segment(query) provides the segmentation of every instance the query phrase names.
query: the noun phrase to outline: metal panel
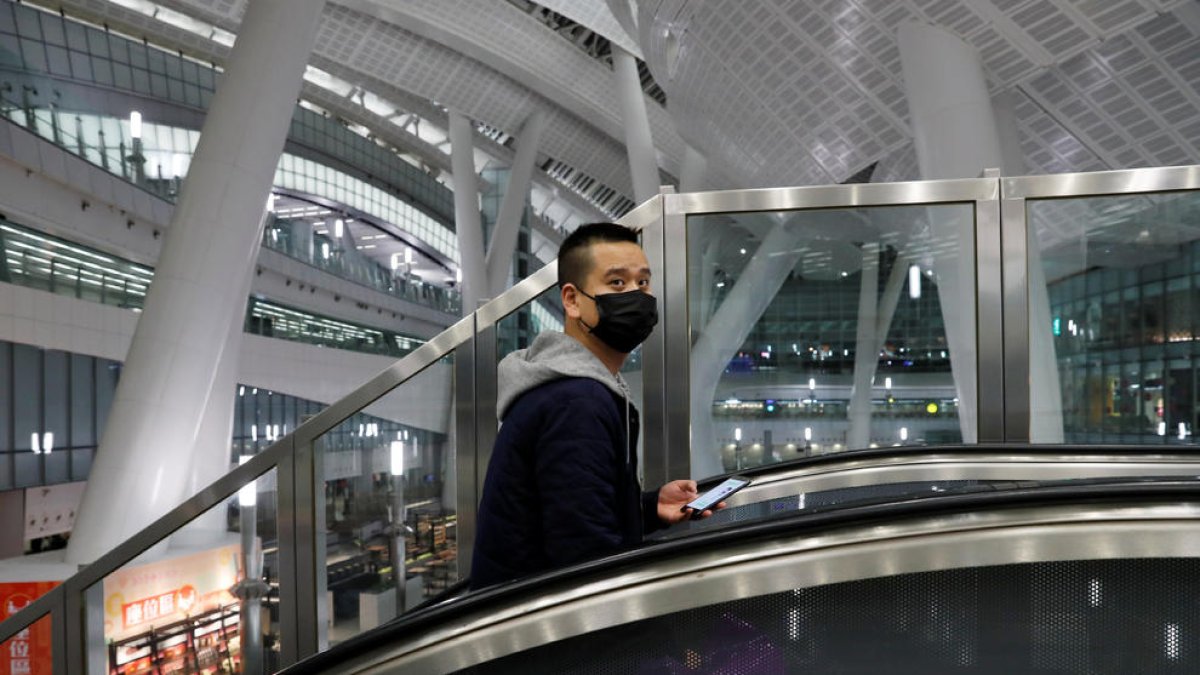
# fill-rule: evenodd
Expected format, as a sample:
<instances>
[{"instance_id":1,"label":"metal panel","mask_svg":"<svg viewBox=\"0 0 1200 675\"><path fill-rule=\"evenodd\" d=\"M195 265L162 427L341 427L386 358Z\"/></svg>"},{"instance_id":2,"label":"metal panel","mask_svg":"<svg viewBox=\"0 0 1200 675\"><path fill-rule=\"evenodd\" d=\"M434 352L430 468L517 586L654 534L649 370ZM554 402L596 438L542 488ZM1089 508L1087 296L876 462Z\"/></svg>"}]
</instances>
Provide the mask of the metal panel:
<instances>
[{"instance_id":1,"label":"metal panel","mask_svg":"<svg viewBox=\"0 0 1200 675\"><path fill-rule=\"evenodd\" d=\"M456 350L454 363L455 421L456 512L458 551L456 558L457 572L460 579L469 577L477 522L477 495L483 478L476 473L478 446L476 434L475 349L475 338L473 337Z\"/></svg>"},{"instance_id":2,"label":"metal panel","mask_svg":"<svg viewBox=\"0 0 1200 675\"><path fill-rule=\"evenodd\" d=\"M690 193L666 197L665 212L690 215L733 212L795 210L800 209L974 201L998 198L998 187L994 179L951 179L880 184L860 184Z\"/></svg>"},{"instance_id":3,"label":"metal panel","mask_svg":"<svg viewBox=\"0 0 1200 675\"><path fill-rule=\"evenodd\" d=\"M691 336L690 332L686 216L682 209L682 198L690 196L664 194L663 227L665 279L662 284L665 301L664 341L666 351L664 380L666 469L665 480L691 478L691 451L693 442L707 442L709 439L691 439L691 397L690 376Z\"/></svg>"},{"instance_id":4,"label":"metal panel","mask_svg":"<svg viewBox=\"0 0 1200 675\"><path fill-rule=\"evenodd\" d=\"M51 635L52 673L70 673L68 666L69 656L69 643L67 624L69 620L65 595L60 593L57 597L56 605L51 613Z\"/></svg>"},{"instance_id":5,"label":"metal panel","mask_svg":"<svg viewBox=\"0 0 1200 675\"><path fill-rule=\"evenodd\" d=\"M279 582L279 605L281 609L279 621L280 641L280 666L286 667L300 660L300 616L304 611L298 604L301 593L297 573L297 554L299 550L296 529L296 517L299 507L296 496L295 479L295 460L294 452L281 459L276 469L277 497L277 522ZM284 439L295 442L293 437Z\"/></svg>"},{"instance_id":6,"label":"metal panel","mask_svg":"<svg viewBox=\"0 0 1200 675\"><path fill-rule=\"evenodd\" d=\"M642 245L651 268L654 292L658 296L660 312L660 324L642 345L642 395L641 462L643 486L655 487L668 481L667 464L666 409L665 389L667 348L665 338L666 310L677 301L666 295L666 272L664 256L664 238L661 210L663 199L652 200L659 208L656 221L645 226L642 230ZM674 191L669 185L661 188L663 195Z\"/></svg>"},{"instance_id":7,"label":"metal panel","mask_svg":"<svg viewBox=\"0 0 1200 675\"><path fill-rule=\"evenodd\" d=\"M1089 173L1078 173L1002 178L1004 198L1009 199L1027 199L1077 196L1126 194L1144 192L1200 189L1200 165L1148 168Z\"/></svg>"},{"instance_id":8,"label":"metal panel","mask_svg":"<svg viewBox=\"0 0 1200 675\"><path fill-rule=\"evenodd\" d=\"M755 541L639 565L616 575L557 584L533 600L523 599L455 619L450 625L430 629L406 643L388 646L345 662L340 672L451 672L545 643L661 615L774 592L898 574L1030 562L1159 557L1200 557L1200 505L1167 500L1137 505L1054 506L919 517L888 525L870 524L778 538L767 545Z\"/></svg>"},{"instance_id":9,"label":"metal panel","mask_svg":"<svg viewBox=\"0 0 1200 675\"><path fill-rule=\"evenodd\" d=\"M1029 275L1029 236L1026 217L1026 202L1022 199L1012 199L1006 195L1001 201L1001 258L1003 262L1003 298L1004 314L1003 337L1003 390L1004 400L1002 420L1004 439L1013 442L1029 442L1031 435L1031 383Z\"/></svg>"},{"instance_id":10,"label":"metal panel","mask_svg":"<svg viewBox=\"0 0 1200 675\"><path fill-rule=\"evenodd\" d=\"M983 443L1005 441L1003 422L1005 401L1003 385L1006 371L1003 336L1004 319L1001 244L1001 219L998 180L986 178L996 184L996 194L989 199L975 201L976 320L976 340L977 442Z\"/></svg>"},{"instance_id":11,"label":"metal panel","mask_svg":"<svg viewBox=\"0 0 1200 675\"><path fill-rule=\"evenodd\" d=\"M297 438L293 454L293 482L295 493L295 509L294 513L296 574L297 654L301 659L327 648L328 604L325 600L327 582L326 559L326 532L324 490L324 435L309 442Z\"/></svg>"},{"instance_id":12,"label":"metal panel","mask_svg":"<svg viewBox=\"0 0 1200 675\"><path fill-rule=\"evenodd\" d=\"M476 505L481 500L484 478L498 432L498 418L496 409L498 396L498 380L497 327L495 323L478 330L475 340L475 423L476 445L475 470L477 478L476 491L474 496Z\"/></svg>"}]
</instances>

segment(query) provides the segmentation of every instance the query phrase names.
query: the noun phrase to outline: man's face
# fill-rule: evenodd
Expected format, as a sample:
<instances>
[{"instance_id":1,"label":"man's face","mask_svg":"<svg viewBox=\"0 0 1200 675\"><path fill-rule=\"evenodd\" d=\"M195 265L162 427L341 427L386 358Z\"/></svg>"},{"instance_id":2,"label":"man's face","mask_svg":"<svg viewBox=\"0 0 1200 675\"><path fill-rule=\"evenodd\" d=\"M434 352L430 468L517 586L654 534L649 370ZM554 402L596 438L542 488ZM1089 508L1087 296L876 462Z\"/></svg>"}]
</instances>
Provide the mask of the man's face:
<instances>
[{"instance_id":1,"label":"man's face","mask_svg":"<svg viewBox=\"0 0 1200 675\"><path fill-rule=\"evenodd\" d=\"M593 296L610 293L641 291L651 295L651 273L647 259L640 246L631 242L599 242L590 246L591 266L581 290ZM574 314L573 318L580 318L589 325L595 325L598 320L598 312L594 302L580 294L575 294L573 307L567 306L568 315Z\"/></svg>"},{"instance_id":2,"label":"man's face","mask_svg":"<svg viewBox=\"0 0 1200 675\"><path fill-rule=\"evenodd\" d=\"M651 294L651 273L647 259L642 249L636 244L629 242L600 242L590 246L591 266L585 282L585 291L592 295L639 290Z\"/></svg>"}]
</instances>

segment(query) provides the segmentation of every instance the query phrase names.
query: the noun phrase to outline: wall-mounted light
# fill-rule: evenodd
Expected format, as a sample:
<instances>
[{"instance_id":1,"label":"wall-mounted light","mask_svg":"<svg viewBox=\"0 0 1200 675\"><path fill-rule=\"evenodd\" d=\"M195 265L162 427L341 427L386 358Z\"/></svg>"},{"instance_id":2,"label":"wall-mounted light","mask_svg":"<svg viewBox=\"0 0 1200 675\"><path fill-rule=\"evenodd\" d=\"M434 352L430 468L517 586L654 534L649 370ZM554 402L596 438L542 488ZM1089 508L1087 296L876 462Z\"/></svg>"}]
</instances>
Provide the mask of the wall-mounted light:
<instances>
[{"instance_id":1,"label":"wall-mounted light","mask_svg":"<svg viewBox=\"0 0 1200 675\"><path fill-rule=\"evenodd\" d=\"M404 461L405 445L403 441L399 440L390 442L390 472L392 476L402 476L404 472Z\"/></svg>"},{"instance_id":2,"label":"wall-mounted light","mask_svg":"<svg viewBox=\"0 0 1200 675\"><path fill-rule=\"evenodd\" d=\"M251 507L256 505L257 492L256 487L257 479L251 482L239 489L238 496L240 506L245 507ZM243 455L239 457L239 466L244 464L252 458L252 455Z\"/></svg>"},{"instance_id":3,"label":"wall-mounted light","mask_svg":"<svg viewBox=\"0 0 1200 675\"><path fill-rule=\"evenodd\" d=\"M919 299L921 296L921 284L920 267L915 264L910 266L909 271L909 295L911 299Z\"/></svg>"}]
</instances>

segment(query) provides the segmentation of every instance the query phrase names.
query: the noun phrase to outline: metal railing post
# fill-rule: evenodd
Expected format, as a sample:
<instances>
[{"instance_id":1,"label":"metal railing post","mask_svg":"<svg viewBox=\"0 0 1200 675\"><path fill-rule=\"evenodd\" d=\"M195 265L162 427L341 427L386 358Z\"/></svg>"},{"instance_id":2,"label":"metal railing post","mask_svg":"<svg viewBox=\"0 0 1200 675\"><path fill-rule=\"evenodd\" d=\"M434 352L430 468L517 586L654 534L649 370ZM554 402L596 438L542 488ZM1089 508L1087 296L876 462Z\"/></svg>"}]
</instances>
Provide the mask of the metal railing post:
<instances>
[{"instance_id":1,"label":"metal railing post","mask_svg":"<svg viewBox=\"0 0 1200 675\"><path fill-rule=\"evenodd\" d=\"M475 314L472 314L472 337L456 350L454 359L455 429L456 522L459 553L456 557L457 574L460 579L469 577L476 526L477 495L483 479L476 474L477 459L477 439L475 362L476 344L474 329Z\"/></svg>"},{"instance_id":2,"label":"metal railing post","mask_svg":"<svg viewBox=\"0 0 1200 675\"><path fill-rule=\"evenodd\" d=\"M984 170L983 179L995 184L987 199L975 201L976 310L976 361L977 439L979 443L1003 442L1005 438L1004 418L1006 373L1005 366L1005 329L1003 263L1001 255L1002 236L999 169Z\"/></svg>"},{"instance_id":3,"label":"metal railing post","mask_svg":"<svg viewBox=\"0 0 1200 675\"><path fill-rule=\"evenodd\" d=\"M666 361L670 346L667 342L667 320L676 304L687 300L671 295L674 290L668 280L670 273L666 266L665 238L662 223L662 204L665 200L661 198L656 221L642 229L642 246L651 267L654 290L659 299L659 307L664 319L642 346L642 424L640 444L642 451L642 476L644 489L651 489L668 481L669 451L667 424ZM661 188L661 196L674 193L673 187L665 186Z\"/></svg>"}]
</instances>

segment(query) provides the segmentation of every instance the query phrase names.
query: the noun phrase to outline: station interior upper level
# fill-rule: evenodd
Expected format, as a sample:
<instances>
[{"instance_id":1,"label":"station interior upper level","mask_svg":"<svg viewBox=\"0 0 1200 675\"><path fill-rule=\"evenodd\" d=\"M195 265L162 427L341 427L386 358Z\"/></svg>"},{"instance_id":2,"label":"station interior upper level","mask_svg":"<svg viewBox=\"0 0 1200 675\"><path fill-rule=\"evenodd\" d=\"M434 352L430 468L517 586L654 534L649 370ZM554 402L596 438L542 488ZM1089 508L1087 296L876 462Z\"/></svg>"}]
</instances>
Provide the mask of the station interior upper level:
<instances>
[{"instance_id":1,"label":"station interior upper level","mask_svg":"<svg viewBox=\"0 0 1200 675\"><path fill-rule=\"evenodd\" d=\"M688 1L0 0L0 673L293 672L861 672L903 661L915 672L1193 672L1200 652L1200 621L1180 598L1195 596L1200 411L1200 7L1194 0ZM590 222L618 222L636 230L651 267L660 324L620 371L642 420L638 464L647 489L681 477L709 487L736 473L754 482L711 519L674 527L635 550L478 592L467 592L480 493L497 432L498 361L565 325L555 260L565 236Z\"/></svg>"}]
</instances>

